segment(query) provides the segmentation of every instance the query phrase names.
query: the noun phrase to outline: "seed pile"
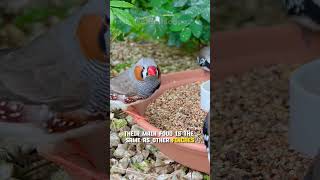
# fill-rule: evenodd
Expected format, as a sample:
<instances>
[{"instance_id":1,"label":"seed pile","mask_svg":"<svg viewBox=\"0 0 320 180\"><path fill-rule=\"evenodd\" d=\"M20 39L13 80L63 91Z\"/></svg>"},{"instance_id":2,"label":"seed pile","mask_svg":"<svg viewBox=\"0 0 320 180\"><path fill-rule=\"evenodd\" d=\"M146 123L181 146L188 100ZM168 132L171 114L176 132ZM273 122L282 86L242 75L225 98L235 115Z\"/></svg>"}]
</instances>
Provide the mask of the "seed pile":
<instances>
[{"instance_id":1,"label":"seed pile","mask_svg":"<svg viewBox=\"0 0 320 180\"><path fill-rule=\"evenodd\" d=\"M213 134L213 151L212 168L214 172L212 175L214 179L302 179L311 162L310 159L289 148L288 141L288 124L289 114L288 95L289 79L290 75L297 65L274 65L266 67L254 69L240 77L231 77L219 83L215 83L214 104L213 108L214 114L211 127Z\"/></svg>"},{"instance_id":2,"label":"seed pile","mask_svg":"<svg viewBox=\"0 0 320 180\"><path fill-rule=\"evenodd\" d=\"M201 82L193 83L168 90L147 107L145 114L150 122L152 124L162 130L167 130L178 131L189 130L195 132L196 142L203 143L202 132L202 128L204 120L206 113L200 109L200 88Z\"/></svg>"}]
</instances>

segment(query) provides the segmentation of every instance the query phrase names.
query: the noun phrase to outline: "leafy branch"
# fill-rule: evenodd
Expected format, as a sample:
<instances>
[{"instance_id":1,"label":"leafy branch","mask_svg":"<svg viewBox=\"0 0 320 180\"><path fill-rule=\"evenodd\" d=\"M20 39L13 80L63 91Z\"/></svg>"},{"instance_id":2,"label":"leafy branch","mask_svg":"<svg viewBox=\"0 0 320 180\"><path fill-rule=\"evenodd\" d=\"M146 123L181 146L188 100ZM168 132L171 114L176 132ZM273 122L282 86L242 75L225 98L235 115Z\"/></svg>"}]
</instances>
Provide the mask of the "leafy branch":
<instances>
[{"instance_id":1,"label":"leafy branch","mask_svg":"<svg viewBox=\"0 0 320 180\"><path fill-rule=\"evenodd\" d=\"M110 14L111 22L111 31L113 40L121 40L127 37L128 38L138 40L165 40L169 46L193 45L202 44L208 44L210 39L210 0L134 0L130 2L124 1L110 1L111 10Z\"/></svg>"}]
</instances>

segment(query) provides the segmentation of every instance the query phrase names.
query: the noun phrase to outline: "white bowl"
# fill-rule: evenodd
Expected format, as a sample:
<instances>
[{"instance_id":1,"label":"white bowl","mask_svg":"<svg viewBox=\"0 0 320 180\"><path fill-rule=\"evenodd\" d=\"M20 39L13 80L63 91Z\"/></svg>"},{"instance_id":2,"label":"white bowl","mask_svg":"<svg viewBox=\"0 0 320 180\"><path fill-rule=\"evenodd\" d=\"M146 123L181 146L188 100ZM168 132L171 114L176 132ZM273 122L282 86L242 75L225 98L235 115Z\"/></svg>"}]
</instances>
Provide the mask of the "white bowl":
<instances>
[{"instance_id":1,"label":"white bowl","mask_svg":"<svg viewBox=\"0 0 320 180\"><path fill-rule=\"evenodd\" d=\"M210 80L207 81L203 83L202 83L200 87L201 87L200 96L201 109L207 112L209 112L210 108Z\"/></svg>"},{"instance_id":2,"label":"white bowl","mask_svg":"<svg viewBox=\"0 0 320 180\"><path fill-rule=\"evenodd\" d=\"M289 133L289 141L290 147L306 155L312 156L316 155L320 147L320 60L316 60L304 65L296 70L292 75L290 81L290 98L289 102L290 106Z\"/></svg>"}]
</instances>

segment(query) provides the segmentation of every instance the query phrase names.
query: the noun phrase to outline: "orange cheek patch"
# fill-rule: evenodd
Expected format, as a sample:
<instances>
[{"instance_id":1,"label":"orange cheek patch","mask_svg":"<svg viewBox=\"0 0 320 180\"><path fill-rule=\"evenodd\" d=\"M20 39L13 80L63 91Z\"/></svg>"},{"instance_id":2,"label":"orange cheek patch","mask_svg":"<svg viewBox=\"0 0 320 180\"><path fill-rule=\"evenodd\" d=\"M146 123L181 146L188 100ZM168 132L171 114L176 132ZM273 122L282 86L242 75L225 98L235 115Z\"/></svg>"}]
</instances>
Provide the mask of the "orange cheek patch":
<instances>
[{"instance_id":1,"label":"orange cheek patch","mask_svg":"<svg viewBox=\"0 0 320 180\"><path fill-rule=\"evenodd\" d=\"M79 40L80 46L82 51L88 59L93 59L98 60L104 63L105 63L105 57L104 59L105 54L101 48L100 49L98 40L100 31L102 29L103 23L102 19L100 16L92 15L84 15L80 20L76 34Z\"/></svg>"},{"instance_id":2,"label":"orange cheek patch","mask_svg":"<svg viewBox=\"0 0 320 180\"><path fill-rule=\"evenodd\" d=\"M134 70L135 78L140 81L144 80L143 79L142 74L143 68L140 66L136 66Z\"/></svg>"}]
</instances>

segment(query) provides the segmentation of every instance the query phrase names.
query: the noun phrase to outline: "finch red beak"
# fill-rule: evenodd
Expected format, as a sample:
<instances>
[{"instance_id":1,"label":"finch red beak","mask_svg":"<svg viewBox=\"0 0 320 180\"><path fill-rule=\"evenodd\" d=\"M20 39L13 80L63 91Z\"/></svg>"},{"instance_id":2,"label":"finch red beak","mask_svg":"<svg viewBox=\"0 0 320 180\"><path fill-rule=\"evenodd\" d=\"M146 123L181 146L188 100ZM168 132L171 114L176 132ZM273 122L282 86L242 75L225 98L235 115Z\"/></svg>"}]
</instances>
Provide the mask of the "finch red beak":
<instances>
[{"instance_id":1,"label":"finch red beak","mask_svg":"<svg viewBox=\"0 0 320 180\"><path fill-rule=\"evenodd\" d=\"M156 76L157 72L157 70L155 66L149 66L148 69L148 76Z\"/></svg>"}]
</instances>

